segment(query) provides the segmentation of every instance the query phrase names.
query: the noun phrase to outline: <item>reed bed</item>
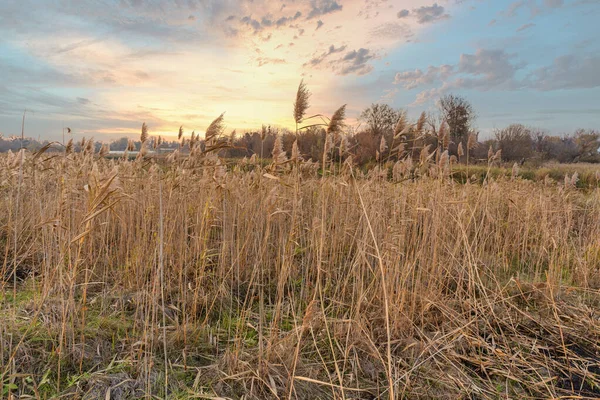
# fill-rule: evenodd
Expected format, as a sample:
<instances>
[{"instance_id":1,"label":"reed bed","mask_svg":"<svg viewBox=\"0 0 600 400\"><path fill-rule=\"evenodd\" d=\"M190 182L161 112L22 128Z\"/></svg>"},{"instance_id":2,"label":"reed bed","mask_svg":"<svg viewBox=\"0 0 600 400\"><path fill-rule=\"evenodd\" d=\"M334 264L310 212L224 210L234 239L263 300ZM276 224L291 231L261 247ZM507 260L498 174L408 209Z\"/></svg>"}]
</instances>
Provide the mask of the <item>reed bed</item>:
<instances>
[{"instance_id":1,"label":"reed bed","mask_svg":"<svg viewBox=\"0 0 600 400\"><path fill-rule=\"evenodd\" d=\"M562 182L534 182L512 176L461 183L449 177L451 167L442 156L436 172L403 178L400 164L393 178L379 170L364 174L345 165L335 169L287 159L267 170L252 161L226 166L215 157L196 162L194 158L108 160L91 153L10 155L0 158L0 243L3 254L0 275L0 398L111 398L360 399L419 398L426 399L591 398L600 396L600 189L583 190Z\"/></svg>"}]
</instances>

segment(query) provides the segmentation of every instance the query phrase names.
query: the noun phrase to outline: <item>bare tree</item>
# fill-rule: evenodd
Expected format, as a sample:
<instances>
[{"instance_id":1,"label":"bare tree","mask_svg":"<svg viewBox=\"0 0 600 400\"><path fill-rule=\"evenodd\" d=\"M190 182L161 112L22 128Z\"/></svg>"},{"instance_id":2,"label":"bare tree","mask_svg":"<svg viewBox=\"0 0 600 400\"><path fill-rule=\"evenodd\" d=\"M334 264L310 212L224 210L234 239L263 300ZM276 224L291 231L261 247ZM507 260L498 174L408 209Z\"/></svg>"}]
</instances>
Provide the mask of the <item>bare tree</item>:
<instances>
[{"instance_id":1,"label":"bare tree","mask_svg":"<svg viewBox=\"0 0 600 400\"><path fill-rule=\"evenodd\" d=\"M532 156L534 152L534 142L531 130L520 124L513 124L503 129L495 131L495 137L498 145L502 152L502 159L505 161L518 161L522 162Z\"/></svg>"},{"instance_id":2,"label":"bare tree","mask_svg":"<svg viewBox=\"0 0 600 400\"><path fill-rule=\"evenodd\" d=\"M374 136L384 135L393 131L395 126L402 115L401 111L394 110L392 107L386 104L373 104L361 112L360 119L365 122L371 134Z\"/></svg>"},{"instance_id":3,"label":"bare tree","mask_svg":"<svg viewBox=\"0 0 600 400\"><path fill-rule=\"evenodd\" d=\"M471 125L476 116L472 105L464 98L453 94L449 94L440 98L439 103L439 108L444 121L448 124L449 132L451 140L456 144L467 139L471 128Z\"/></svg>"},{"instance_id":4,"label":"bare tree","mask_svg":"<svg viewBox=\"0 0 600 400\"><path fill-rule=\"evenodd\" d=\"M577 161L592 162L600 162L600 155L599 151L600 147L600 132L593 130L589 130L577 129L574 134L575 142L579 149L579 155Z\"/></svg>"}]
</instances>

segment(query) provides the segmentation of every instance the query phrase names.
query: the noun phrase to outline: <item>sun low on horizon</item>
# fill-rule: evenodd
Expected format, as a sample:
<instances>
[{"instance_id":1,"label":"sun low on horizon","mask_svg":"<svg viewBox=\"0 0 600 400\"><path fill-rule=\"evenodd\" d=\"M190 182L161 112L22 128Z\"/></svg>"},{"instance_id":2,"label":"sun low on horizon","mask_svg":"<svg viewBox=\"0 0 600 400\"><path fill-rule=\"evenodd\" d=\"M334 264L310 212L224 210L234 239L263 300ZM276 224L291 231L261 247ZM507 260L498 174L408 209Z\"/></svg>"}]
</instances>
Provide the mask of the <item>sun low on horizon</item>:
<instances>
[{"instance_id":1,"label":"sun low on horizon","mask_svg":"<svg viewBox=\"0 0 600 400\"><path fill-rule=\"evenodd\" d=\"M292 105L298 85L303 79L311 92L309 113L330 115L340 106L347 103L349 122L356 123L361 110L373 103L384 102L414 115L435 109L435 100L445 93L458 93L471 100L478 114L477 128L484 132L516 122L559 133L581 128L597 128L600 121L599 45L595 40L600 5L594 0L449 1L415 0L218 0L61 0L57 1L9 0L0 3L0 132L6 136L20 133L22 112L28 109L26 135L57 141L66 125L77 134L108 140L137 135L143 121L149 126L152 134L175 135L182 124L186 131L203 132L213 119L225 112L226 127L240 131L259 129L263 124L293 129Z\"/></svg>"}]
</instances>

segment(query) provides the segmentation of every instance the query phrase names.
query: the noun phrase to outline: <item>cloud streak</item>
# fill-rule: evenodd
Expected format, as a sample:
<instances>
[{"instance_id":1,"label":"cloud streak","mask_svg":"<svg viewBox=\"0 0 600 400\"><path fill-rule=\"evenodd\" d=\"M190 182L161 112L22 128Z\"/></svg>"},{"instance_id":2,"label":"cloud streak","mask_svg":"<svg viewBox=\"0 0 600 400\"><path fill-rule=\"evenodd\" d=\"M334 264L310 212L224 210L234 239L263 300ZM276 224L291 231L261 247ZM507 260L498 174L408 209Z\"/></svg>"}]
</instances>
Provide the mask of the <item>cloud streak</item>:
<instances>
[{"instance_id":1,"label":"cloud streak","mask_svg":"<svg viewBox=\"0 0 600 400\"><path fill-rule=\"evenodd\" d=\"M589 89L600 87L600 77L596 72L600 66L600 57L594 56L583 57L573 54L557 57L551 65L529 70L526 63L518 61L515 56L502 50L479 49L473 54L461 54L458 63L454 65L429 66L426 71L420 69L404 71L396 73L394 83L408 90L417 89L426 86L436 86L419 92L413 104L422 104L442 94L452 90L468 90L487 91L494 90L509 91L524 90L547 91L569 89ZM518 72L525 70L529 71L524 78L518 78Z\"/></svg>"},{"instance_id":2,"label":"cloud streak","mask_svg":"<svg viewBox=\"0 0 600 400\"><path fill-rule=\"evenodd\" d=\"M402 9L396 14L398 19L402 19L413 18L420 24L425 24L433 22L450 18L449 14L445 12L445 8L437 3L432 4L434 5L426 6L422 6L418 8L415 8L410 11L407 9Z\"/></svg>"},{"instance_id":3,"label":"cloud streak","mask_svg":"<svg viewBox=\"0 0 600 400\"><path fill-rule=\"evenodd\" d=\"M542 91L588 90L596 85L597 49L594 35L583 36L580 20L593 15L595 4L585 0L517 0L500 13L479 6L480 1L414 0L143 0L71 0L43 1L45 7L39 7L40 0L0 1L0 130L9 134L23 108L36 110L30 126L42 135L59 133L63 120L77 130L94 136L140 128L141 119L150 122L154 133L175 133L181 123L199 132L217 115L226 110L231 128L254 128L266 123L292 127L289 103L302 77L312 89L315 111L329 113L352 98L349 116L357 115L362 107L380 99L404 106L417 96L424 101L448 90L471 90L493 94L517 90ZM550 58L556 51L535 36L544 32L547 38L563 38L559 46L573 45L572 50L562 50L563 57ZM555 27L563 23L559 16L578 26L568 35ZM479 40L462 26L476 27L487 43L473 46ZM496 20L492 27L485 26L489 20ZM549 31L548 20L555 22Z\"/></svg>"}]
</instances>

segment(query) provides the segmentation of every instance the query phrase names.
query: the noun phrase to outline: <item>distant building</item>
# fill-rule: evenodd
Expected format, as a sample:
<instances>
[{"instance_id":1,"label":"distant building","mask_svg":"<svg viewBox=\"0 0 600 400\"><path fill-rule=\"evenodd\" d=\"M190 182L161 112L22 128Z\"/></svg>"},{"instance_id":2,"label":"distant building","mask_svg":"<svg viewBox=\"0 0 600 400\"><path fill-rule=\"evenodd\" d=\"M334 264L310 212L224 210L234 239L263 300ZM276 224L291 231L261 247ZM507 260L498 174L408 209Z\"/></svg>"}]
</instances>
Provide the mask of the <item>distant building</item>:
<instances>
[{"instance_id":1,"label":"distant building","mask_svg":"<svg viewBox=\"0 0 600 400\"><path fill-rule=\"evenodd\" d=\"M175 149L167 148L161 148L154 150L148 150L146 154L150 156L155 155L165 154L169 154L175 151ZM112 158L116 158L124 156L125 151L121 150L112 150L108 153L107 157ZM127 151L128 158L135 158L139 153L139 151L136 150L132 151Z\"/></svg>"}]
</instances>

